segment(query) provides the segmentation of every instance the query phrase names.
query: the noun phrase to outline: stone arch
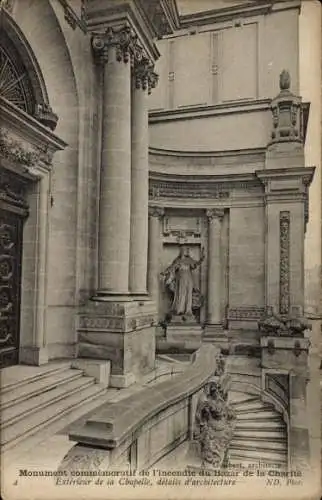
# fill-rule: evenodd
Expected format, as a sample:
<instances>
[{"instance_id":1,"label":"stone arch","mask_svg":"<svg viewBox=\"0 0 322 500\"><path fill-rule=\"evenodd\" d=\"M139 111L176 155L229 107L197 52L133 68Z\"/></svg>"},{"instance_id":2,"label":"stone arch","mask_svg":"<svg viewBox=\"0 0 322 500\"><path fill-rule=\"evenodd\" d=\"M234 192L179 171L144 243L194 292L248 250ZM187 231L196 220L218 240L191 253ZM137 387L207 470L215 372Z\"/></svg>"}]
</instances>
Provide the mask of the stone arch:
<instances>
[{"instance_id":1,"label":"stone arch","mask_svg":"<svg viewBox=\"0 0 322 500\"><path fill-rule=\"evenodd\" d=\"M49 0L16 0L12 14L14 21L28 42L36 61L36 68L41 68L44 100L53 107L59 118L55 132L69 146L56 152L52 162L49 187L50 201L48 209L48 250L46 256L46 280L44 306L46 321L43 344L46 345L47 353L42 359L60 357L68 357L73 355L75 342L75 308L77 229L79 156L79 102L74 70L72 65L70 52L55 13Z\"/></svg>"},{"instance_id":2,"label":"stone arch","mask_svg":"<svg viewBox=\"0 0 322 500\"><path fill-rule=\"evenodd\" d=\"M54 130L56 126L58 117L51 110L47 91L44 79L38 62L26 38L21 30L10 14L3 9L1 14L0 57L0 72L1 78L0 91L0 95L30 115L35 117L40 122Z\"/></svg>"}]
</instances>

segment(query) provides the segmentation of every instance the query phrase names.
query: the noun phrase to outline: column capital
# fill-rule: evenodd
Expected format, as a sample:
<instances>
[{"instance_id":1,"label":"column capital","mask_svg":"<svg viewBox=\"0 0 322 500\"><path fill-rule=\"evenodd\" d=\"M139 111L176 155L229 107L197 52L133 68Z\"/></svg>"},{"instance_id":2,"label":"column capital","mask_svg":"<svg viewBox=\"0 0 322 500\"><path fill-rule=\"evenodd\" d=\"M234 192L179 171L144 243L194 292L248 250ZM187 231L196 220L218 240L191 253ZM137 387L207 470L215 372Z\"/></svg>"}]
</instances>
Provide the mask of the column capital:
<instances>
[{"instance_id":1,"label":"column capital","mask_svg":"<svg viewBox=\"0 0 322 500\"><path fill-rule=\"evenodd\" d=\"M148 66L153 66L153 63L140 43L137 35L133 29L127 24L120 27L108 27L105 32L93 32L92 34L91 43L96 63L101 64L108 62L109 54L109 48L114 47L116 52L116 61L126 63L130 62L131 66L140 65L147 60Z\"/></svg>"},{"instance_id":2,"label":"column capital","mask_svg":"<svg viewBox=\"0 0 322 500\"><path fill-rule=\"evenodd\" d=\"M165 213L165 209L162 207L153 206L149 206L148 211L150 217L154 217L161 218L163 217Z\"/></svg>"},{"instance_id":3,"label":"column capital","mask_svg":"<svg viewBox=\"0 0 322 500\"><path fill-rule=\"evenodd\" d=\"M207 209L206 212L207 217L209 221L210 222L214 220L222 221L222 220L224 216L224 209L214 208L212 209Z\"/></svg>"},{"instance_id":4,"label":"column capital","mask_svg":"<svg viewBox=\"0 0 322 500\"><path fill-rule=\"evenodd\" d=\"M156 72L155 74L154 68L154 64L147 58L143 56L141 60L137 57L134 62L133 73L135 88L140 90L144 90L148 89L148 93L150 94L152 88L155 88L158 82L158 76Z\"/></svg>"}]
</instances>

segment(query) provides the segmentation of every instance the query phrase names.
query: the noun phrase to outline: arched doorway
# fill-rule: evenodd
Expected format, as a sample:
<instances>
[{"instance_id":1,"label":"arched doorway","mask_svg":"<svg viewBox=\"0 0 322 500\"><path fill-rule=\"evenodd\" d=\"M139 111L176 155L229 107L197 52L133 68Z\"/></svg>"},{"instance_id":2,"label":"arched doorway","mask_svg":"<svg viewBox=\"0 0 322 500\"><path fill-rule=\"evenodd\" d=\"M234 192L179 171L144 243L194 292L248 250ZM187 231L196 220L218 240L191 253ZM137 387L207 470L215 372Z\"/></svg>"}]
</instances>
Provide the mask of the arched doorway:
<instances>
[{"instance_id":1,"label":"arched doorway","mask_svg":"<svg viewBox=\"0 0 322 500\"><path fill-rule=\"evenodd\" d=\"M21 360L21 349L30 354L21 361L40 365L40 357L34 354L40 350L39 331L44 328L45 288L42 284L46 273L46 260L45 256L48 221L48 203L50 179L51 157L56 150L64 148L64 143L52 134L57 122L57 116L51 110L39 67L33 57L30 47L17 26L7 13L2 11L0 43L0 111L2 119L0 125L0 368L16 364ZM21 307L24 296L25 310Z\"/></svg>"}]
</instances>

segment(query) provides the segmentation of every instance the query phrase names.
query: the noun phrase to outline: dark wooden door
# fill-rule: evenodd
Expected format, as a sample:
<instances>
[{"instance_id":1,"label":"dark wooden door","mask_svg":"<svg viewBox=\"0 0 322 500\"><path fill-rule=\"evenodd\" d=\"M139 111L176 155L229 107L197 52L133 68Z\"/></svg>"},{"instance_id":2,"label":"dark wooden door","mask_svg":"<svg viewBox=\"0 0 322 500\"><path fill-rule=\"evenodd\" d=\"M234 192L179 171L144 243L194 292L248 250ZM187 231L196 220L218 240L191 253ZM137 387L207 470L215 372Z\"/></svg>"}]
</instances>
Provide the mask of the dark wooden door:
<instances>
[{"instance_id":1,"label":"dark wooden door","mask_svg":"<svg viewBox=\"0 0 322 500\"><path fill-rule=\"evenodd\" d=\"M0 209L0 366L1 368L19 363L18 362L20 329L21 275L22 241L23 227L23 218L20 214L2 209Z\"/></svg>"}]
</instances>

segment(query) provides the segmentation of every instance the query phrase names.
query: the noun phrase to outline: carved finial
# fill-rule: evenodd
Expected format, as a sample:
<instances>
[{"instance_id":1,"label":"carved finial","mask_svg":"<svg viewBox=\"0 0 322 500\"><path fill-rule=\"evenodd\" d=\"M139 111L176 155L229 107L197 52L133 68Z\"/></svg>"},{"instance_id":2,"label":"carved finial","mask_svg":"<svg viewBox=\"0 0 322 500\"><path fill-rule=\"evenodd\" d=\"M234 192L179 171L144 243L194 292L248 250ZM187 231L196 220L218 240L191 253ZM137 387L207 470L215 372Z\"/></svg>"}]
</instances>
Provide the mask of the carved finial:
<instances>
[{"instance_id":1,"label":"carved finial","mask_svg":"<svg viewBox=\"0 0 322 500\"><path fill-rule=\"evenodd\" d=\"M280 76L279 82L280 88L281 91L286 90L290 90L291 82L290 74L289 71L284 69L281 73Z\"/></svg>"}]
</instances>

